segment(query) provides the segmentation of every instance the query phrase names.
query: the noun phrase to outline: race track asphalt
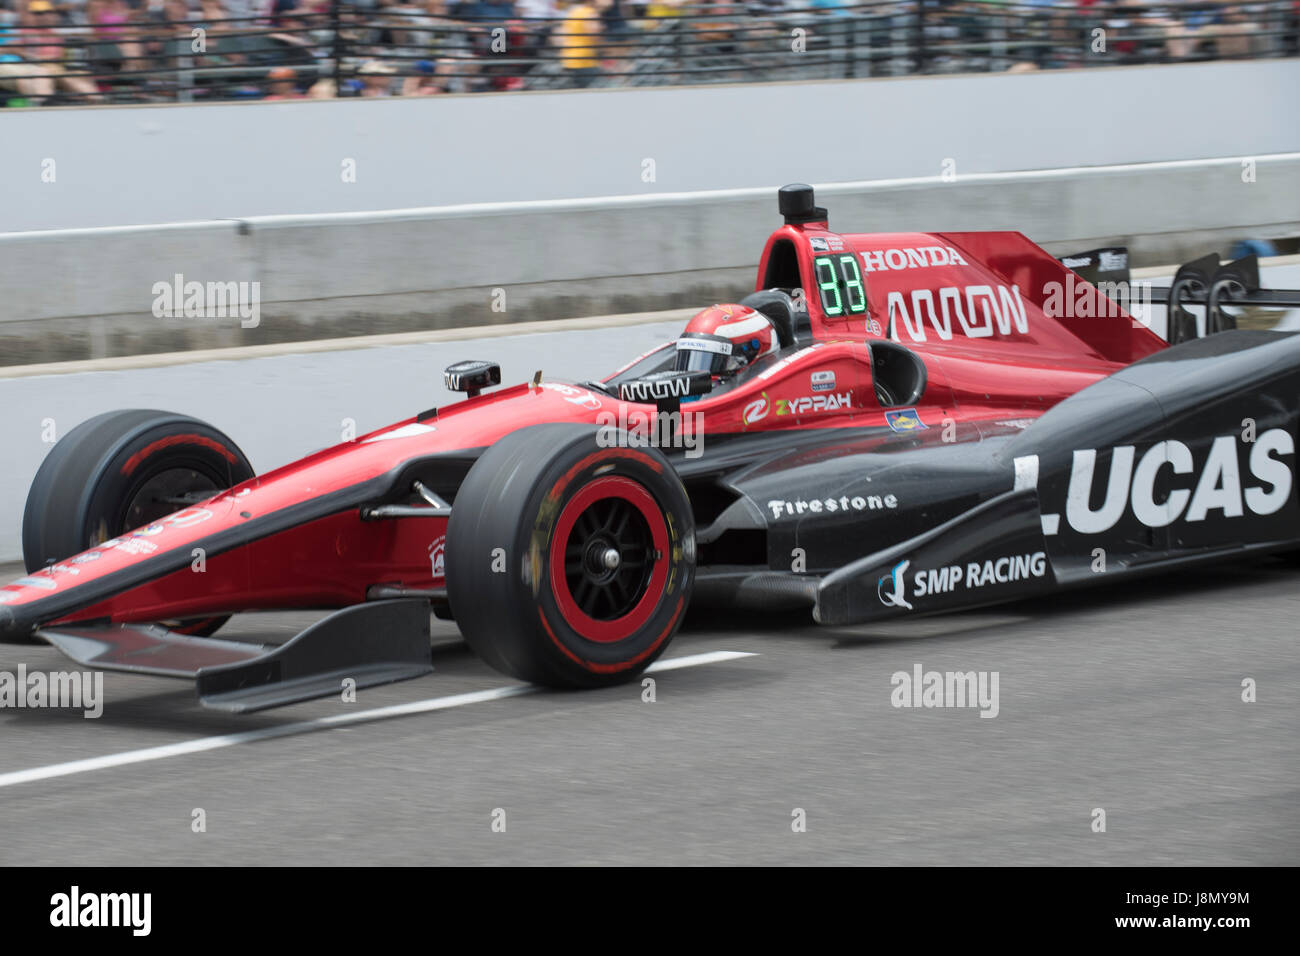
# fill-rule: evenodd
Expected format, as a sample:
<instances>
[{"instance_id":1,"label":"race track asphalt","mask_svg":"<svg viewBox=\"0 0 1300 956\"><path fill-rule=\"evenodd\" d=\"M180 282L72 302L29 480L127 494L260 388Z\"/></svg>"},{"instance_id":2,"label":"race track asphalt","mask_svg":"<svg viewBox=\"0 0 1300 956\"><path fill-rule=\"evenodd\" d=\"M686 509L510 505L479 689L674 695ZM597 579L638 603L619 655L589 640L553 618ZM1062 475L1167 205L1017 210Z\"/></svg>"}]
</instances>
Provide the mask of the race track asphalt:
<instances>
[{"instance_id":1,"label":"race track asphalt","mask_svg":"<svg viewBox=\"0 0 1300 956\"><path fill-rule=\"evenodd\" d=\"M0 864L30 864L1292 864L1300 863L1300 726L1296 690L1300 685L1300 568L1270 559L944 617L869 628L820 629L803 618L695 613L666 655L671 659L728 650L755 654L655 674L655 702L645 702L641 683L595 692L534 692L428 705L418 713L330 726L312 720L516 685L473 658L447 622L435 621L434 676L360 692L355 703L327 700L241 717L202 710L185 682L108 674L104 714L93 721L69 710L0 709ZM891 675L920 665L926 670L998 672L999 712L989 720L973 709L904 709L891 706ZM280 641L311 621L313 614L237 618L224 634ZM52 647L0 645L0 672L69 667ZM193 743L137 763L121 754L250 730L252 740ZM14 776L16 772L96 757L113 759L41 779ZM1242 702L1242 681L1256 681L1257 701ZM1092 832L1096 808L1106 810L1106 832ZM807 832L793 832L796 809L804 811ZM195 810L202 808L207 831L193 832Z\"/></svg>"}]
</instances>

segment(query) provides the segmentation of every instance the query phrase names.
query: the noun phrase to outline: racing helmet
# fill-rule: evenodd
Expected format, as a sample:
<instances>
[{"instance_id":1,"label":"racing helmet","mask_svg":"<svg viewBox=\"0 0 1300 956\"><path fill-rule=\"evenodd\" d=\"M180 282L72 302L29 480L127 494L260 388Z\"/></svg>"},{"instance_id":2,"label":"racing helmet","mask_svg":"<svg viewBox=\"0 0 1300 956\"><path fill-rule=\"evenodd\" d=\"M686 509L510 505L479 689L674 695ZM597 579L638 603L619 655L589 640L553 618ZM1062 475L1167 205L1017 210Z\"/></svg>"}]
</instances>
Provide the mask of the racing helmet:
<instances>
[{"instance_id":1,"label":"racing helmet","mask_svg":"<svg viewBox=\"0 0 1300 956\"><path fill-rule=\"evenodd\" d=\"M718 304L702 310L690 320L681 336L677 339L675 369L679 371L708 371L715 377L731 375L762 356L776 351L778 344L776 331L770 320L760 312L738 304Z\"/></svg>"}]
</instances>

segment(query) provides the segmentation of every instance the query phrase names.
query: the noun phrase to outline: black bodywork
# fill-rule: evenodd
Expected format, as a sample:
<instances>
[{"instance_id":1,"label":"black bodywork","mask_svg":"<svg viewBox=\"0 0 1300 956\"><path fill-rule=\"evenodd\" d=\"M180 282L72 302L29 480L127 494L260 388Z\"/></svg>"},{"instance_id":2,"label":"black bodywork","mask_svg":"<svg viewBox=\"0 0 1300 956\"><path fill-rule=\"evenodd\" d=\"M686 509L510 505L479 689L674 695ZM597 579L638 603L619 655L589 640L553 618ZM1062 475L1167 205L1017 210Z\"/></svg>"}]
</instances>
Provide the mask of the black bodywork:
<instances>
[{"instance_id":1,"label":"black bodywork","mask_svg":"<svg viewBox=\"0 0 1300 956\"><path fill-rule=\"evenodd\" d=\"M717 437L704 459L674 461L697 506L700 555L695 600L758 606L809 606L821 623L842 624L985 604L1231 556L1300 549L1300 517L1294 480L1300 374L1300 336L1291 333L1232 331L1169 348L1110 375L1030 421L965 422L945 437L938 428L901 435L883 427ZM837 506L846 499L867 503L862 508ZM902 593L893 572L904 564Z\"/></svg>"}]
</instances>

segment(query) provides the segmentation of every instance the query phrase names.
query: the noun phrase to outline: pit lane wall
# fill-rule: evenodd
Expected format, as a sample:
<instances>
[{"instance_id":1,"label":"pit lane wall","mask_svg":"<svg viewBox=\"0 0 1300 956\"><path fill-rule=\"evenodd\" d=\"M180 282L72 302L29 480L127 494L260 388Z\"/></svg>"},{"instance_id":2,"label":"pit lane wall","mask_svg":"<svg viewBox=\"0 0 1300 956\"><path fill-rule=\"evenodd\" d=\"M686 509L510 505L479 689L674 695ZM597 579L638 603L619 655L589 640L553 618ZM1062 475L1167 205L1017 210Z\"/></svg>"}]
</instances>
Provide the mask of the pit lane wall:
<instances>
[{"instance_id":1,"label":"pit lane wall","mask_svg":"<svg viewBox=\"0 0 1300 956\"><path fill-rule=\"evenodd\" d=\"M256 217L249 220L0 235L0 364L48 362L196 348L209 348L671 308L736 298L752 287L764 237L780 222L773 188L669 195L464 206L301 217ZM1059 254L1110 244L1127 244L1137 252L1134 263L1178 262L1227 246L1233 239L1300 235L1300 153L1253 157L1253 182L1244 182L1242 158L960 177L952 183L936 178L819 186L817 199L831 210L831 226L845 231L1018 229ZM205 318L157 317L161 296L190 282L246 283L247 315Z\"/></svg>"}]
</instances>

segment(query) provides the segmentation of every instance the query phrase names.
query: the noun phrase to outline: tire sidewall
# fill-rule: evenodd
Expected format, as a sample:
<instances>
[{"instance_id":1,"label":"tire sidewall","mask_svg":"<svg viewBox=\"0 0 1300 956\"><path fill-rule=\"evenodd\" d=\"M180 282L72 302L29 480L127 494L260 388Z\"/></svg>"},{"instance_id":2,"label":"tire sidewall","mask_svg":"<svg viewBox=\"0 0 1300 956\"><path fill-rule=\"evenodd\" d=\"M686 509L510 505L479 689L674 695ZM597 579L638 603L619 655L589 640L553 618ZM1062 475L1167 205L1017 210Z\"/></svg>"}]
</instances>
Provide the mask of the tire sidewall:
<instances>
[{"instance_id":1,"label":"tire sidewall","mask_svg":"<svg viewBox=\"0 0 1300 956\"><path fill-rule=\"evenodd\" d=\"M583 671L612 678L627 673L637 673L663 652L685 612L694 573L694 531L688 499L664 457L645 448L599 447L593 439L588 446L575 445L586 452L575 465L568 456L557 457L534 492L525 511L515 550L527 571L522 577L542 635L563 668L574 664ZM661 560L667 562L667 573L654 608L646 622L627 637L611 642L589 640L575 629L561 607L552 582L553 546L559 519L566 505L593 481L608 477L627 478L649 494L660 512L667 534L667 546Z\"/></svg>"},{"instance_id":2,"label":"tire sidewall","mask_svg":"<svg viewBox=\"0 0 1300 956\"><path fill-rule=\"evenodd\" d=\"M22 533L24 561L29 571L88 549L102 533L110 538L131 529L115 526L124 515L132 488L137 488L150 475L179 464L198 464L219 488L228 488L255 474L243 453L228 437L208 424L182 415L154 410L124 410L102 414L83 423L64 436L47 455L32 483L25 506Z\"/></svg>"},{"instance_id":3,"label":"tire sidewall","mask_svg":"<svg viewBox=\"0 0 1300 956\"><path fill-rule=\"evenodd\" d=\"M87 547L103 533L102 522L111 538L132 529L124 523L126 506L150 479L165 471L176 469L192 469L213 482L215 494L253 476L253 471L241 453L223 434L200 422L180 420L151 427L133 436L107 455L96 472L96 479L86 486L78 506L77 538Z\"/></svg>"},{"instance_id":4,"label":"tire sidewall","mask_svg":"<svg viewBox=\"0 0 1300 956\"><path fill-rule=\"evenodd\" d=\"M471 469L453 501L446 546L446 577L451 609L467 643L483 660L512 677L558 687L597 687L622 682L637 675L667 648L685 613L694 578L695 547L693 519L686 493L672 466L658 449L597 440L597 430L590 426L553 424L528 427L507 435L489 448ZM568 623L552 590L551 557L558 523L566 505L593 482L611 476L632 482L652 500L669 538L661 560L670 562L659 597L643 624L623 639L590 641Z\"/></svg>"}]
</instances>

